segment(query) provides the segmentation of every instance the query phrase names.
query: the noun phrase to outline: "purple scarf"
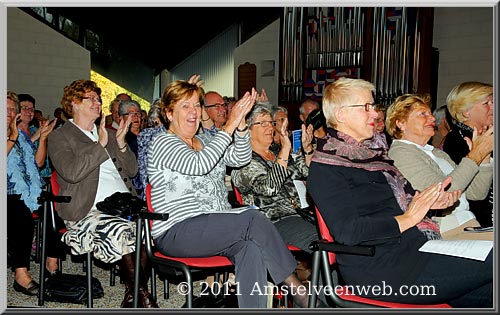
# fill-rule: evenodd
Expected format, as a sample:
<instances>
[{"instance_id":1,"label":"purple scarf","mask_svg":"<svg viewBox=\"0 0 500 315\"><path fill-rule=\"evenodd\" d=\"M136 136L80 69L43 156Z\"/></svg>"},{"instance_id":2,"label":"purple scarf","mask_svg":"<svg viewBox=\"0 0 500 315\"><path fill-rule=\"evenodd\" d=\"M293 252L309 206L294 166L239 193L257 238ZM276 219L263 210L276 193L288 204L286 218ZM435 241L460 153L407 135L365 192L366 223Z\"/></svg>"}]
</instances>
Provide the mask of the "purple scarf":
<instances>
[{"instance_id":1,"label":"purple scarf","mask_svg":"<svg viewBox=\"0 0 500 315\"><path fill-rule=\"evenodd\" d=\"M363 169L369 171L381 171L386 178L402 211L405 212L412 199L415 192L411 185L395 166L393 161L386 154L386 149L372 145L380 142L381 134L375 133L372 139L360 143L350 136L344 133L328 127L327 132L327 136L322 139L318 139L318 143L317 148L312 158L312 161L323 164L333 165ZM441 239L439 226L433 221L429 217L425 216L423 220L417 224L417 228L429 239Z\"/></svg>"}]
</instances>

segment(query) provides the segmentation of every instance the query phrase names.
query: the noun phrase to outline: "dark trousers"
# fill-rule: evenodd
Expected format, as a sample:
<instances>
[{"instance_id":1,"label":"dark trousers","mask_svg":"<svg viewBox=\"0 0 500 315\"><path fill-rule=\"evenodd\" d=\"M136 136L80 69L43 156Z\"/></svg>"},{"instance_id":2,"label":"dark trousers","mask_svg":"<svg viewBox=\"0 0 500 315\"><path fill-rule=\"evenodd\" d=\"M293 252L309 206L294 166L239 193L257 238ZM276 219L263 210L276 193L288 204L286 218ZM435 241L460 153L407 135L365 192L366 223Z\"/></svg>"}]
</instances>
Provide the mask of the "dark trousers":
<instances>
[{"instance_id":1,"label":"dark trousers","mask_svg":"<svg viewBox=\"0 0 500 315\"><path fill-rule=\"evenodd\" d=\"M155 240L155 245L166 255L182 257L200 257L216 255L227 256L235 266L236 281L239 285L238 300L240 308L267 308L267 296L265 291L267 283L267 271L276 285L282 282L295 270L297 263L287 247L273 223L257 210L249 210L239 214L218 213L199 215L176 224L170 229Z\"/></svg>"},{"instance_id":2,"label":"dark trousers","mask_svg":"<svg viewBox=\"0 0 500 315\"><path fill-rule=\"evenodd\" d=\"M30 259L34 234L34 221L31 212L20 198L20 195L7 195L7 249L10 256L10 264L13 270L24 267L29 269L30 265Z\"/></svg>"},{"instance_id":3,"label":"dark trousers","mask_svg":"<svg viewBox=\"0 0 500 315\"><path fill-rule=\"evenodd\" d=\"M34 221L31 211L26 206L23 200L20 199L20 195L7 195L7 248L10 255L10 263L13 271L18 268L26 267L29 271L30 263L30 259L34 234ZM53 231L50 223L47 229L47 257L60 257L64 254L65 246L60 239L60 234ZM61 221L57 216L56 222ZM38 211L41 216L42 211ZM50 217L47 222L50 222Z\"/></svg>"},{"instance_id":4,"label":"dark trousers","mask_svg":"<svg viewBox=\"0 0 500 315\"><path fill-rule=\"evenodd\" d=\"M310 243L319 239L317 230L315 226L298 216L291 216L283 219L274 223L274 224L285 242L289 244L293 245L303 250L308 253L313 253L309 248Z\"/></svg>"},{"instance_id":5,"label":"dark trousers","mask_svg":"<svg viewBox=\"0 0 500 315\"><path fill-rule=\"evenodd\" d=\"M492 251L484 262L475 260L437 254L428 254L431 256L426 266L414 283L408 284L414 288L415 292L423 293L422 288L430 286L434 287L435 295L429 294L408 294L404 296L400 294L389 296L380 296L380 300L393 301L405 303L424 304L447 303L456 308L484 308L493 307L493 289L492 278L493 274L492 255ZM399 290L399 288L393 288L393 291ZM404 289L407 293L412 291Z\"/></svg>"}]
</instances>

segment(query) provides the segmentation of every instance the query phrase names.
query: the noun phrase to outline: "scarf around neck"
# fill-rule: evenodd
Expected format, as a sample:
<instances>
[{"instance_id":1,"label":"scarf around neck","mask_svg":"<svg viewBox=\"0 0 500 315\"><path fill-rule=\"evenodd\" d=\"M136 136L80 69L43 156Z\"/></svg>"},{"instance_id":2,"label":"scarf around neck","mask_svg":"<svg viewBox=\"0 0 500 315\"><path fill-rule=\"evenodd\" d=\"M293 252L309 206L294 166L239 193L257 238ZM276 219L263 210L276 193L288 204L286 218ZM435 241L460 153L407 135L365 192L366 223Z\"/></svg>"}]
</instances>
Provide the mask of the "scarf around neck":
<instances>
[{"instance_id":1,"label":"scarf around neck","mask_svg":"<svg viewBox=\"0 0 500 315\"><path fill-rule=\"evenodd\" d=\"M350 136L342 132L328 127L326 137L319 139L317 148L311 160L318 163L324 164L363 169L369 171L381 171L386 178L402 211L405 212L415 193L411 185L395 166L393 160L388 157L384 149L373 145L379 141L375 138L382 136L376 132L373 138L363 142L359 142ZM417 224L417 228L429 239L441 239L439 226L433 221L429 217L425 216L423 220Z\"/></svg>"}]
</instances>

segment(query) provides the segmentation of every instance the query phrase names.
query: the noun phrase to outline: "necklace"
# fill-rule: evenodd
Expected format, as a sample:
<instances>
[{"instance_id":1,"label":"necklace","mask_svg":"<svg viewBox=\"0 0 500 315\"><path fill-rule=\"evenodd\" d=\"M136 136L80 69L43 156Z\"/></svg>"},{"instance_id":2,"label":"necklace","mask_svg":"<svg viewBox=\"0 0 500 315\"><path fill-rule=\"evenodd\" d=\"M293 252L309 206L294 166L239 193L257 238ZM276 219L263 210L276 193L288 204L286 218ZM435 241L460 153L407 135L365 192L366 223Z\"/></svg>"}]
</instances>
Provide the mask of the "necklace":
<instances>
[{"instance_id":1,"label":"necklace","mask_svg":"<svg viewBox=\"0 0 500 315\"><path fill-rule=\"evenodd\" d=\"M175 135L180 138L183 142L185 142L187 146L194 150L196 150L194 146L195 144L194 142L195 138L187 139L184 138L175 133L172 129L169 128L167 131L168 132ZM190 141L192 143L189 143L189 139Z\"/></svg>"}]
</instances>

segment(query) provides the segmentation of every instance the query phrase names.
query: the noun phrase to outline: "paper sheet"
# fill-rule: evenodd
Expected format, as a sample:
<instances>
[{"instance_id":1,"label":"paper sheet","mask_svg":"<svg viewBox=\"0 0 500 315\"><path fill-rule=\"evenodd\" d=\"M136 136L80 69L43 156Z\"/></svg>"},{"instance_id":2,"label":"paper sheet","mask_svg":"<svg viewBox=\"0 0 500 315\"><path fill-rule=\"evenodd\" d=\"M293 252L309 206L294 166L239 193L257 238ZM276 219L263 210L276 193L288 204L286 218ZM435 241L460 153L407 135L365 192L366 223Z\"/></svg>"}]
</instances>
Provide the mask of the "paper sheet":
<instances>
[{"instance_id":1,"label":"paper sheet","mask_svg":"<svg viewBox=\"0 0 500 315\"><path fill-rule=\"evenodd\" d=\"M307 191L306 188L304 181L300 180L294 180L293 182L298 193L302 209L309 207L309 205L307 201L306 194Z\"/></svg>"},{"instance_id":2,"label":"paper sheet","mask_svg":"<svg viewBox=\"0 0 500 315\"><path fill-rule=\"evenodd\" d=\"M453 256L466 258L484 261L493 247L493 241L483 240L429 240L418 250L424 252L435 253Z\"/></svg>"}]
</instances>

